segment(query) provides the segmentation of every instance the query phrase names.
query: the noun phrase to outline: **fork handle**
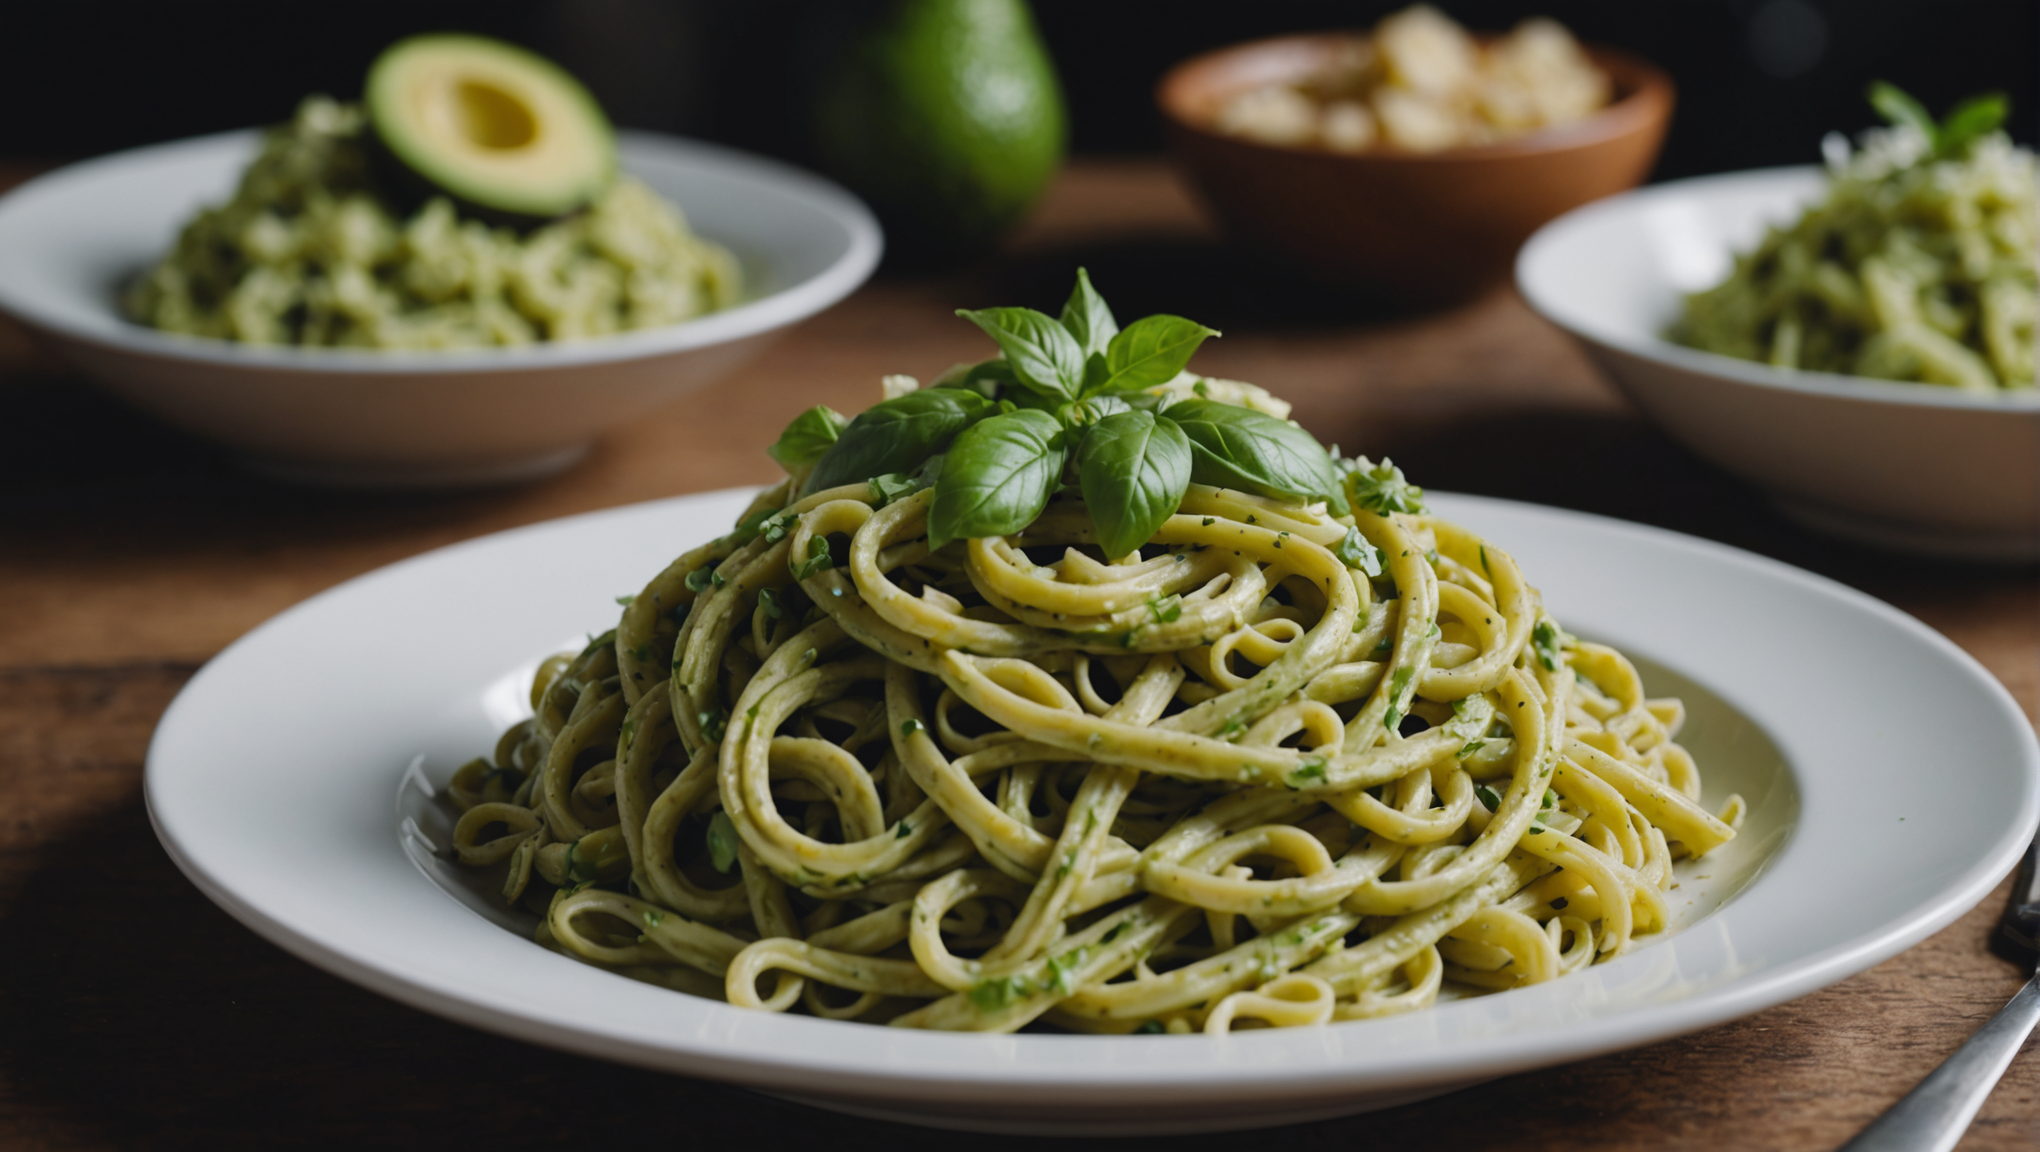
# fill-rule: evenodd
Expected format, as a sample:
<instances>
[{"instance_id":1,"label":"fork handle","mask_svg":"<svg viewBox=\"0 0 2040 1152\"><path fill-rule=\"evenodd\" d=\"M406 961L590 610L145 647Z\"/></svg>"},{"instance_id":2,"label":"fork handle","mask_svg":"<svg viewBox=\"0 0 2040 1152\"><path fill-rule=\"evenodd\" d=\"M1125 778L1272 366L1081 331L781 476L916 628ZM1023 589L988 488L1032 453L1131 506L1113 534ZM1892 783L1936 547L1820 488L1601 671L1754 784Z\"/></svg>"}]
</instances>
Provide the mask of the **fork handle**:
<instances>
[{"instance_id":1,"label":"fork handle","mask_svg":"<svg viewBox=\"0 0 2040 1152\"><path fill-rule=\"evenodd\" d=\"M2040 1020L2040 976L2036 976L1950 1057L1895 1105L1837 1152L1950 1152Z\"/></svg>"}]
</instances>

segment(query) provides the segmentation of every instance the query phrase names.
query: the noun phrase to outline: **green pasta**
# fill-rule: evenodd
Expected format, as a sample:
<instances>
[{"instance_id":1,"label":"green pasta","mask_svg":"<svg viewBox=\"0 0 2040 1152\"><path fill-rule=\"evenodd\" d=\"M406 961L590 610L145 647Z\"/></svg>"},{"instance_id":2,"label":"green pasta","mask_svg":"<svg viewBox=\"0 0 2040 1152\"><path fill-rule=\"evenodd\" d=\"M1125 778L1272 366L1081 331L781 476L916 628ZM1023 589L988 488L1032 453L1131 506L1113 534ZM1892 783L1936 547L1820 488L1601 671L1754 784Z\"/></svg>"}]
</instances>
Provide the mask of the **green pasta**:
<instances>
[{"instance_id":1,"label":"green pasta","mask_svg":"<svg viewBox=\"0 0 2040 1152\"><path fill-rule=\"evenodd\" d=\"M1939 385L1981 393L2035 386L2035 317L2040 310L2035 273L2040 214L2034 155L1994 129L2004 110L2001 98L1982 98L1959 107L1938 127L1903 94L1880 84L1872 98L1895 124L1866 133L1860 149L1833 135L1826 144L1831 180L1826 197L1788 228L1773 228L1755 250L1740 256L1726 282L1688 298L1684 317L1669 335L1692 347L1780 367Z\"/></svg>"},{"instance_id":2,"label":"green pasta","mask_svg":"<svg viewBox=\"0 0 2040 1152\"><path fill-rule=\"evenodd\" d=\"M1514 560L1495 543L1425 512L1422 492L1385 459L1336 462L1259 387L1191 375L1184 366L1205 328L1165 315L1120 326L1084 275L1059 318L1020 308L969 311L1007 355L953 369L928 388L892 376L888 399L845 423L823 408L796 417L775 447L788 476L756 497L728 535L698 544L645 583L608 632L538 668L532 712L450 779L454 857L500 881L503 898L542 916L537 941L609 971L749 1008L940 1030L1213 1033L1384 1016L1431 1006L1442 992L1511 989L1577 972L1674 926L1676 862L1731 841L1744 804L1733 796L1719 818L1700 807L1700 769L1675 738L1685 712L1676 700L1650 699L1626 657L1561 631ZM1045 504L1007 500L1013 518L942 524L946 491L985 491L997 452L1033 454L1033 418L1068 421L1052 443ZM1152 462L1175 435L1189 468L1133 467L1132 440ZM1313 452L1332 472L1330 494L1309 470L1280 466ZM1160 515L1108 544L1152 497ZM1269 490L1226 486L1219 465ZM1046 411L1048 390L1083 393Z\"/></svg>"},{"instance_id":3,"label":"green pasta","mask_svg":"<svg viewBox=\"0 0 2040 1152\"><path fill-rule=\"evenodd\" d=\"M391 349L454 349L581 339L676 323L736 303L742 290L738 266L728 250L693 236L679 211L638 180L621 177L580 211L523 233L462 216L446 196L431 197L409 219L399 218L378 192L366 123L359 108L316 96L306 99L291 123L272 129L229 203L200 211L164 260L137 280L124 300L131 318L164 331L262 345L307 345Z\"/></svg>"}]
</instances>

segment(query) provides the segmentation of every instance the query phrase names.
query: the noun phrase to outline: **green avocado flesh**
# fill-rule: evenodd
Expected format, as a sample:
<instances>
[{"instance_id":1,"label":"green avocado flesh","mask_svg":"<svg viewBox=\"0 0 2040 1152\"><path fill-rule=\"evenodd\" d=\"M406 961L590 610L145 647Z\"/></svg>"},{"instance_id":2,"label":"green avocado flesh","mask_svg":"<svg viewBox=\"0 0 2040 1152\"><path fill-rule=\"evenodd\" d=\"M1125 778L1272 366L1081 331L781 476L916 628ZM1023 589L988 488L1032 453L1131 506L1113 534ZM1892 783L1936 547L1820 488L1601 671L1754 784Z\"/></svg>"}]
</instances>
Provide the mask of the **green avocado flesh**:
<instances>
[{"instance_id":1,"label":"green avocado flesh","mask_svg":"<svg viewBox=\"0 0 2040 1152\"><path fill-rule=\"evenodd\" d=\"M582 206L608 186L616 173L614 133L602 109L579 82L549 61L511 45L475 35L438 34L409 37L381 53L366 78L365 104L373 129L391 155L421 178L462 201L484 209L536 217L556 217Z\"/></svg>"}]
</instances>

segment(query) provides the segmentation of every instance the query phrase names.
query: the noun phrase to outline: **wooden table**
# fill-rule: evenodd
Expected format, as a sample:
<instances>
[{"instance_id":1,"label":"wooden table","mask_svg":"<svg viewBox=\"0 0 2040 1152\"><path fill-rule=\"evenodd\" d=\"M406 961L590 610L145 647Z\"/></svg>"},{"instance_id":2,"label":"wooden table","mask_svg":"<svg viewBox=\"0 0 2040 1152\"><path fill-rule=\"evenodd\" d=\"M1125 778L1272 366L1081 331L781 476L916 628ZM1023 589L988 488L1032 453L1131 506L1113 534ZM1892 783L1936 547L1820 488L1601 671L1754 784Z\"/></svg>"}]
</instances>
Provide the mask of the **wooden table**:
<instances>
[{"instance_id":1,"label":"wooden table","mask_svg":"<svg viewBox=\"0 0 2040 1152\"><path fill-rule=\"evenodd\" d=\"M237 925L180 876L151 835L140 792L146 742L166 704L203 662L263 619L334 583L439 545L567 513L774 477L763 447L801 406L864 407L888 371L928 375L988 350L954 305L1059 304L1075 264L1087 264L1122 316L1177 311L1226 330L1200 357L1202 371L1259 382L1296 401L1296 416L1326 441L1398 460L1420 484L1585 509L1726 541L1829 575L1902 607L1962 644L2040 715L2040 580L2034 569L1965 569L1886 556L1808 537L1772 513L1759 495L1703 465L1642 422L1571 345L1504 289L1454 312L1401 318L1326 299L1221 250L1190 199L1158 162L1087 162L1071 168L1009 254L967 274L881 280L791 334L747 370L708 393L612 435L571 472L527 487L454 495L372 495L287 488L239 473L222 455L98 398L12 331L0 330L0 951L0 1148L277 1148L319 1136L360 1146L597 1147L625 1141L706 1149L741 1146L765 1125L817 1125L846 1147L901 1150L955 1137L808 1110L728 1087L625 1068L485 1035L394 1004L299 962ZM1988 950L2004 889L1943 933L1863 975L1746 1020L1653 1047L1510 1078L1435 1101L1284 1132L1290 1147L1574 1148L1825 1149L1838 1144L1926 1074L2014 992L2022 975ZM2016 1063L1961 1146L2026 1150L2040 1143L2040 1058ZM1184 1140L1212 1148L1240 1137Z\"/></svg>"}]
</instances>

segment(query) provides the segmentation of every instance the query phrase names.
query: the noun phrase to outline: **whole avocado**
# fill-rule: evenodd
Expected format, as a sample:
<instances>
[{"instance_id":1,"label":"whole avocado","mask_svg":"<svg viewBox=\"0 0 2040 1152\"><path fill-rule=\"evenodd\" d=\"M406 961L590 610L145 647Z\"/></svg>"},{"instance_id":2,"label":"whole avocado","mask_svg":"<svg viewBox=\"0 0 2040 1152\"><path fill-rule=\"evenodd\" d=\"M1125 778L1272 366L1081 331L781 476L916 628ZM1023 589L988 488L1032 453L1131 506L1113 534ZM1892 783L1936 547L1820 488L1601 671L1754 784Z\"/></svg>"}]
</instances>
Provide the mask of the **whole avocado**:
<instances>
[{"instance_id":1,"label":"whole avocado","mask_svg":"<svg viewBox=\"0 0 2040 1152\"><path fill-rule=\"evenodd\" d=\"M1059 84L1024 0L891 0L864 8L860 26L819 85L816 118L817 141L824 164L870 202L887 228L889 247L911 262L958 258L986 249L1032 207L1063 157L1067 123Z\"/></svg>"}]
</instances>

